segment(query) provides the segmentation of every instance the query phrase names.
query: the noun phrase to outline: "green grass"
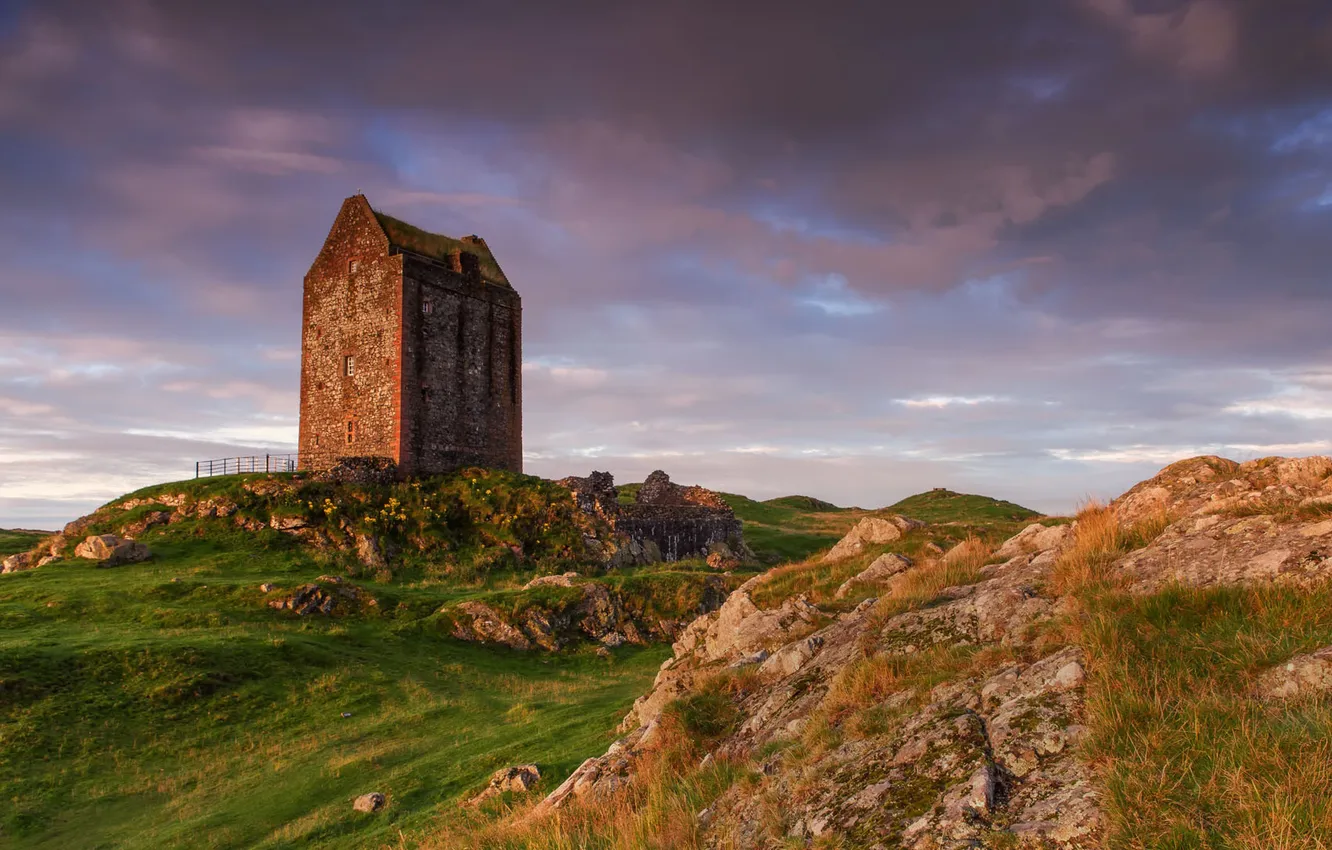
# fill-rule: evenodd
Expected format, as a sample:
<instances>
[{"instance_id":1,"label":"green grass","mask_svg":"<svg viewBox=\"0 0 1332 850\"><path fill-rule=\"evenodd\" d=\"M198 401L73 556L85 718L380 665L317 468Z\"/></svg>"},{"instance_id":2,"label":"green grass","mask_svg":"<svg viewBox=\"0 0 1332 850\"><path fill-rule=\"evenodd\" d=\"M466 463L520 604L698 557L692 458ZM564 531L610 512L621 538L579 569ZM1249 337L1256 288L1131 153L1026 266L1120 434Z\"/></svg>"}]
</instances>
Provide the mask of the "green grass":
<instances>
[{"instance_id":1,"label":"green grass","mask_svg":"<svg viewBox=\"0 0 1332 850\"><path fill-rule=\"evenodd\" d=\"M958 494L947 491L933 491L915 495L886 508L871 511L858 508L843 508L811 497L794 495L759 502L737 494L720 494L743 522L746 541L763 563L771 565L803 560L836 543L862 517L900 514L932 524L951 524L953 528L932 530L941 545L955 542L973 533L988 539L1009 536L1040 515L1021 506L983 496Z\"/></svg>"},{"instance_id":2,"label":"green grass","mask_svg":"<svg viewBox=\"0 0 1332 850\"><path fill-rule=\"evenodd\" d=\"M533 761L556 783L584 758L604 750L618 721L670 651L663 647L618 650L607 660L587 650L557 654L526 654L456 642L432 628L424 616L450 599L484 593L504 581L498 572L469 587L435 581L363 583L382 604L361 616L300 618L265 607L262 581L290 588L327 571L327 566L271 531L252 535L183 523L145 536L156 557L145 563L101 570L85 562L62 562L0 579L0 832L6 847L373 847L398 843L398 831L425 830L456 811L456 802L500 766ZM374 789L389 796L388 810L370 817L352 812L351 798Z\"/></svg>"},{"instance_id":3,"label":"green grass","mask_svg":"<svg viewBox=\"0 0 1332 850\"><path fill-rule=\"evenodd\" d=\"M1332 644L1332 588L1325 585L1311 592L1291 587L1196 589L1173 588L1150 596L1102 595L1091 604L1092 617L1085 634L1093 671L1089 713L1094 734L1088 755L1103 766L1111 848L1320 848L1332 845L1332 812L1327 805L1327 790L1332 779L1332 704L1318 698L1268 706L1248 697L1255 674L1296 654Z\"/></svg>"},{"instance_id":4,"label":"green grass","mask_svg":"<svg viewBox=\"0 0 1332 850\"><path fill-rule=\"evenodd\" d=\"M901 514L930 523L956 522L961 523L1009 522L1031 521L1041 517L1039 513L1013 503L984 496L957 493L944 489L924 492L904 499L885 509L890 512Z\"/></svg>"},{"instance_id":5,"label":"green grass","mask_svg":"<svg viewBox=\"0 0 1332 850\"><path fill-rule=\"evenodd\" d=\"M0 558L28 550L41 539L41 535L23 531L7 530L0 529Z\"/></svg>"}]
</instances>

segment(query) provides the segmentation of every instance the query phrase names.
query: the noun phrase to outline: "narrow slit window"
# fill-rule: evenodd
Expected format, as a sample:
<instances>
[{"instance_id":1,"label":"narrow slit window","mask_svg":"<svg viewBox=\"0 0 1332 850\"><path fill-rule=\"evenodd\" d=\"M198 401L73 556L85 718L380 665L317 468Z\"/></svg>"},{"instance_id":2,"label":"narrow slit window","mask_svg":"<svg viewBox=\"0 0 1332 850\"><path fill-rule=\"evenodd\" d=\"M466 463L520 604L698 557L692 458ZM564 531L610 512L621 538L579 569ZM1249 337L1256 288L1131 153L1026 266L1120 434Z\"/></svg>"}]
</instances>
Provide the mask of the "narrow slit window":
<instances>
[{"instance_id":1,"label":"narrow slit window","mask_svg":"<svg viewBox=\"0 0 1332 850\"><path fill-rule=\"evenodd\" d=\"M433 303L429 300L425 300L422 304L422 312L425 314L431 314L433 311Z\"/></svg>"},{"instance_id":2,"label":"narrow slit window","mask_svg":"<svg viewBox=\"0 0 1332 850\"><path fill-rule=\"evenodd\" d=\"M351 376L355 374L355 358L351 355L344 356L344 375Z\"/></svg>"},{"instance_id":3,"label":"narrow slit window","mask_svg":"<svg viewBox=\"0 0 1332 850\"><path fill-rule=\"evenodd\" d=\"M356 434L356 424L354 420L348 420L346 427L346 441L349 445L355 442Z\"/></svg>"},{"instance_id":4,"label":"narrow slit window","mask_svg":"<svg viewBox=\"0 0 1332 850\"><path fill-rule=\"evenodd\" d=\"M358 259L351 259L348 263L348 272L352 274L356 273L359 270L360 262Z\"/></svg>"}]
</instances>

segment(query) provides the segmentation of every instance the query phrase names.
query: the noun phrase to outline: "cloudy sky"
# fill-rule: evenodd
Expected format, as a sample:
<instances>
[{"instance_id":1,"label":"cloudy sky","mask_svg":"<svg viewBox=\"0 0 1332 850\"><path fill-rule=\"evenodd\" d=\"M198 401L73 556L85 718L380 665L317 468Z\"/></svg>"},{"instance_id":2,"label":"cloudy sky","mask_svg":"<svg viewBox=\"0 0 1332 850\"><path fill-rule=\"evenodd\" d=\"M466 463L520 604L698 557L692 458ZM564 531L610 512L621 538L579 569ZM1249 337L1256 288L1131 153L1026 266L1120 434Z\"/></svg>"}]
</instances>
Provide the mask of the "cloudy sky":
<instances>
[{"instance_id":1,"label":"cloudy sky","mask_svg":"<svg viewBox=\"0 0 1332 850\"><path fill-rule=\"evenodd\" d=\"M765 497L797 492L872 507L936 485L1066 512L1087 496L1112 496L1174 459L1207 452L1238 458L1332 452L1332 5L1323 0L933 0L929 2L420 2L6 2L0 0L0 526L54 526L138 485L191 476L195 459L293 449L297 424L301 280L343 198L361 189L376 207L435 231L483 234L524 298L526 471L550 477L608 468L623 482L664 467L675 479Z\"/></svg>"}]
</instances>

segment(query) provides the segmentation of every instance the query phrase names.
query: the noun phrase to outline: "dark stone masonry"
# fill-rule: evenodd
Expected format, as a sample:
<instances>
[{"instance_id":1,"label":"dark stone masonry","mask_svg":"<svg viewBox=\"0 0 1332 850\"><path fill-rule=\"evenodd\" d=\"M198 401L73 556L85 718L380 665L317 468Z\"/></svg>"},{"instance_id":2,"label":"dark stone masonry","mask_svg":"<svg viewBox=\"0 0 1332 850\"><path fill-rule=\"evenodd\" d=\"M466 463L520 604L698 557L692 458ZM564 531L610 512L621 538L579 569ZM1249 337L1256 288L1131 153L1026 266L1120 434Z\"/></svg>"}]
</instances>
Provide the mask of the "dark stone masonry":
<instances>
[{"instance_id":1,"label":"dark stone masonry","mask_svg":"<svg viewBox=\"0 0 1332 850\"><path fill-rule=\"evenodd\" d=\"M714 554L726 559L752 560L754 556L744 542L741 522L717 493L701 487L685 487L672 483L665 472L658 470L651 474L637 492L634 504L620 504L612 475L607 472L593 472L587 478L569 477L556 482L571 490L580 508L607 521L614 530L640 545L654 547L660 552L661 560L672 561L688 558L704 558Z\"/></svg>"},{"instance_id":2,"label":"dark stone masonry","mask_svg":"<svg viewBox=\"0 0 1332 850\"><path fill-rule=\"evenodd\" d=\"M423 231L371 208L363 194L346 199L304 281L299 451L302 470L329 471L344 458L388 458L402 477L441 474L469 464L522 472L521 301L483 240L475 235L456 239Z\"/></svg>"}]
</instances>

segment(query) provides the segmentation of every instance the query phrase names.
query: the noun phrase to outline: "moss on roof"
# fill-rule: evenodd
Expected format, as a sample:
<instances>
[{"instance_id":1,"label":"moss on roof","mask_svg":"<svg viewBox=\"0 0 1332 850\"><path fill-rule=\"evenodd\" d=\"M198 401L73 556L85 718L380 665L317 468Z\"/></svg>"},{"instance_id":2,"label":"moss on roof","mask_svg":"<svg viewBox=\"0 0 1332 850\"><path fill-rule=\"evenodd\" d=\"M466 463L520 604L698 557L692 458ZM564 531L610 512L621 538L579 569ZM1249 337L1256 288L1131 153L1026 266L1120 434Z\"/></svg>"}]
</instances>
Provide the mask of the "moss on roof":
<instances>
[{"instance_id":1,"label":"moss on roof","mask_svg":"<svg viewBox=\"0 0 1332 850\"><path fill-rule=\"evenodd\" d=\"M482 277L489 282L512 287L487 245L482 241L468 241L428 232L375 209L374 213L391 244L401 249L447 262L452 251L475 254L478 258Z\"/></svg>"}]
</instances>

